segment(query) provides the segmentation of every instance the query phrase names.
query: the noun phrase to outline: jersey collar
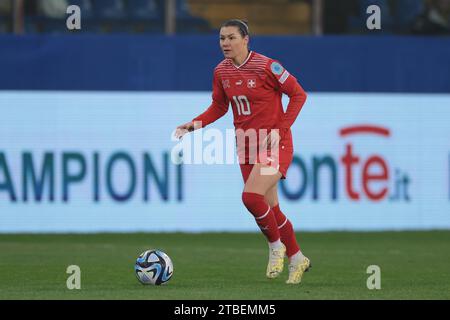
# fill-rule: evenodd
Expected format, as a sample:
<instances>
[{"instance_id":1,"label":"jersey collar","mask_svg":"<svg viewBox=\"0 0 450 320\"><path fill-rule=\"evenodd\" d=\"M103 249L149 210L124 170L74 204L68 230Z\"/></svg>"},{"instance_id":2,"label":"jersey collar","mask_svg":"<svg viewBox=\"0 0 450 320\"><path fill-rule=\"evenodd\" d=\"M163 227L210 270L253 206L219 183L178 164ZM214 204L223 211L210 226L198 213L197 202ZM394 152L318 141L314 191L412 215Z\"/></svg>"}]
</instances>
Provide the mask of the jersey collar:
<instances>
[{"instance_id":1,"label":"jersey collar","mask_svg":"<svg viewBox=\"0 0 450 320\"><path fill-rule=\"evenodd\" d=\"M239 69L245 65L250 59L253 55L253 51L250 51L247 58L246 59L241 65L237 66L235 65L231 59L230 60L231 64L237 69Z\"/></svg>"}]
</instances>

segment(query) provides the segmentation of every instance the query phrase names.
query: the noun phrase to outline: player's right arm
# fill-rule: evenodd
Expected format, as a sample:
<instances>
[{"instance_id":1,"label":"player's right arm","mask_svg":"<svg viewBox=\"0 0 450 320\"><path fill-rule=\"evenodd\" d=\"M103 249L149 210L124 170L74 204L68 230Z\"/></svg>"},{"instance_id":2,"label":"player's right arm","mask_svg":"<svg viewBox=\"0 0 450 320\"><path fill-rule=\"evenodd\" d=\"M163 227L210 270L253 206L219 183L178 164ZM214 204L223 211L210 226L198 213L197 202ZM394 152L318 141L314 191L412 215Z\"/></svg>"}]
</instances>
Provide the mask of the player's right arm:
<instances>
[{"instance_id":1,"label":"player's right arm","mask_svg":"<svg viewBox=\"0 0 450 320\"><path fill-rule=\"evenodd\" d=\"M208 109L204 112L198 116L193 119L193 120L178 127L175 136L180 139L184 134L206 126L222 117L227 113L229 105L229 100L223 88L216 70L214 73L213 84L212 102Z\"/></svg>"}]
</instances>

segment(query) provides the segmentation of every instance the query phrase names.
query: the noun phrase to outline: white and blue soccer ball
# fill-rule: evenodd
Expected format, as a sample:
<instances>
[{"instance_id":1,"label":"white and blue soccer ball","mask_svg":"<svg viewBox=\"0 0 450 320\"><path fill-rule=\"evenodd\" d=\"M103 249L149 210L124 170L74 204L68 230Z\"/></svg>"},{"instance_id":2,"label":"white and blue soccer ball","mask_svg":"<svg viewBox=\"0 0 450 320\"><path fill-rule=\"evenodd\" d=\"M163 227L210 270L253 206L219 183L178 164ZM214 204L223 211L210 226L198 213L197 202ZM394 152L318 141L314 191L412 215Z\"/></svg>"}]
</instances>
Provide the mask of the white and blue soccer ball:
<instances>
[{"instance_id":1,"label":"white and blue soccer ball","mask_svg":"<svg viewBox=\"0 0 450 320\"><path fill-rule=\"evenodd\" d=\"M141 283L146 285L150 284L155 285L159 285L167 283L171 278L173 274L173 264L170 258L167 254L160 250L147 250L140 255L137 259L135 265L135 273L138 279Z\"/></svg>"}]
</instances>

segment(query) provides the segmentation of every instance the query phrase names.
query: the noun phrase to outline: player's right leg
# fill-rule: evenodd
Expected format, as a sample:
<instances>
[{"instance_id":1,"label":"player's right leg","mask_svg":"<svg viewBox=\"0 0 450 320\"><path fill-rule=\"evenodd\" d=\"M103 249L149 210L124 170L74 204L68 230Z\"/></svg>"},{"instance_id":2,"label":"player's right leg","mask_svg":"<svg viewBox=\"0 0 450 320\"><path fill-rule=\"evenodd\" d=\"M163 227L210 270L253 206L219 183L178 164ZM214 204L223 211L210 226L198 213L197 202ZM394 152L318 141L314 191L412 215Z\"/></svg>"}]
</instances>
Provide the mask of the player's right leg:
<instances>
[{"instance_id":1,"label":"player's right leg","mask_svg":"<svg viewBox=\"0 0 450 320\"><path fill-rule=\"evenodd\" d=\"M258 225L268 240L269 246L269 261L267 267L266 274L268 278L276 278L282 272L284 265L284 258L286 249L281 241L278 226L273 212L269 204L266 202L265 195L269 189L276 185L281 177L281 173L277 172L273 174L267 175L263 174L261 169L268 166L258 163L253 165L252 169L246 181L242 198L244 204L253 215Z\"/></svg>"}]
</instances>

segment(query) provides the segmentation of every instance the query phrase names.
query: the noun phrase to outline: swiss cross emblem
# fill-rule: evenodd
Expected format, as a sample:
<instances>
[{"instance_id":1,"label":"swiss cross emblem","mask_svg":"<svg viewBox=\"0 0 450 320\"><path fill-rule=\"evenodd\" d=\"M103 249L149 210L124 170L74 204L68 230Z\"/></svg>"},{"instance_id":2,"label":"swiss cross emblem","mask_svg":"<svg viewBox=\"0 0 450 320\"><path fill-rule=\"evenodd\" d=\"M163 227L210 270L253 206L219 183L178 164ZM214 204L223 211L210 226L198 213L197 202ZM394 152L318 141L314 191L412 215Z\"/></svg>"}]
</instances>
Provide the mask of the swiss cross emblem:
<instances>
[{"instance_id":1,"label":"swiss cross emblem","mask_svg":"<svg viewBox=\"0 0 450 320\"><path fill-rule=\"evenodd\" d=\"M247 82L247 87L250 88L255 88L256 86L256 79L248 79Z\"/></svg>"}]
</instances>

